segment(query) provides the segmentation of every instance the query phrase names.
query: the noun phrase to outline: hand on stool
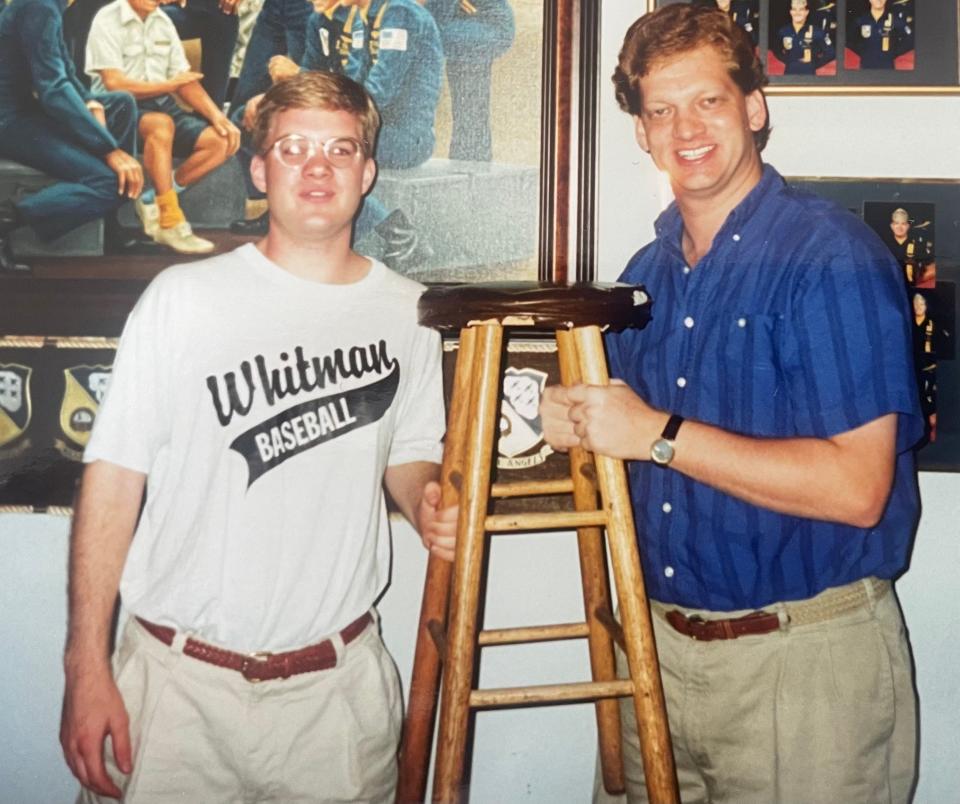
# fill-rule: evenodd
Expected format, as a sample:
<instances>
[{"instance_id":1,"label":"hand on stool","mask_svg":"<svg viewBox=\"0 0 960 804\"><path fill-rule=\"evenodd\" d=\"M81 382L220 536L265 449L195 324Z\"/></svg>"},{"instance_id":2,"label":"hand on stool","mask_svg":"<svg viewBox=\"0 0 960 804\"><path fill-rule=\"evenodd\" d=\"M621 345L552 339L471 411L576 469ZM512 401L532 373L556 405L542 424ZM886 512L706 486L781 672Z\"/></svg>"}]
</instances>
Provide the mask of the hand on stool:
<instances>
[{"instance_id":1,"label":"hand on stool","mask_svg":"<svg viewBox=\"0 0 960 804\"><path fill-rule=\"evenodd\" d=\"M424 546L430 553L448 561L453 561L454 557L459 506L455 505L440 509L441 497L441 489L439 483L430 480L424 487L418 510L419 533Z\"/></svg>"}]
</instances>

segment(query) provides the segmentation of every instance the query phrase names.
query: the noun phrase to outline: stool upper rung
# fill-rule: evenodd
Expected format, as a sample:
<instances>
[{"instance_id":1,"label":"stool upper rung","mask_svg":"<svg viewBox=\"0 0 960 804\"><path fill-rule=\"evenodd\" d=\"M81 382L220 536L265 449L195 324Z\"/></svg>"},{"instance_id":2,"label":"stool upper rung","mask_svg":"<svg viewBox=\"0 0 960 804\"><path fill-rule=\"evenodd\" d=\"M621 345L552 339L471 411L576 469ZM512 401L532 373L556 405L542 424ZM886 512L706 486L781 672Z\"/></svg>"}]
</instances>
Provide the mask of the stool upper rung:
<instances>
[{"instance_id":1,"label":"stool upper rung","mask_svg":"<svg viewBox=\"0 0 960 804\"><path fill-rule=\"evenodd\" d=\"M608 519L606 511L587 511L528 513L492 515L486 517L483 528L488 532L509 532L533 530L539 531L580 528L606 525Z\"/></svg>"},{"instance_id":2,"label":"stool upper rung","mask_svg":"<svg viewBox=\"0 0 960 804\"><path fill-rule=\"evenodd\" d=\"M517 481L505 483L493 483L490 492L492 497L497 498L517 497L541 495L555 495L572 493L574 486L572 478L567 477L553 480L533 481Z\"/></svg>"}]
</instances>

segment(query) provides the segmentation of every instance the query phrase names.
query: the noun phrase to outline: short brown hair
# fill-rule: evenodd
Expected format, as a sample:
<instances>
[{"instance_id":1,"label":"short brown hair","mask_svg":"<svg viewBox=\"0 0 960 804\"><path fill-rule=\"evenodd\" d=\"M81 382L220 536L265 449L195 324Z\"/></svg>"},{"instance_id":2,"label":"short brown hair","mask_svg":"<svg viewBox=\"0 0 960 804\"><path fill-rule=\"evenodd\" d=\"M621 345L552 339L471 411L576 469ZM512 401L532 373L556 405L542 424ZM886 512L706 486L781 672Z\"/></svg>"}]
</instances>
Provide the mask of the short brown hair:
<instances>
[{"instance_id":1,"label":"short brown hair","mask_svg":"<svg viewBox=\"0 0 960 804\"><path fill-rule=\"evenodd\" d=\"M713 47L727 64L730 77L745 96L767 85L767 79L748 35L724 12L717 8L690 4L669 4L634 21L627 31L616 68L612 77L618 102L622 110L639 117L642 110L640 79L665 60L707 46ZM757 151L762 151L770 135L769 114L763 128L753 134Z\"/></svg>"},{"instance_id":2,"label":"short brown hair","mask_svg":"<svg viewBox=\"0 0 960 804\"><path fill-rule=\"evenodd\" d=\"M251 135L254 152L261 155L266 146L272 123L278 113L291 109L319 109L333 111L346 111L357 117L361 125L365 155L372 156L377 135L380 125L380 116L372 99L361 85L343 75L318 71L304 71L273 85L264 95L258 107Z\"/></svg>"}]
</instances>

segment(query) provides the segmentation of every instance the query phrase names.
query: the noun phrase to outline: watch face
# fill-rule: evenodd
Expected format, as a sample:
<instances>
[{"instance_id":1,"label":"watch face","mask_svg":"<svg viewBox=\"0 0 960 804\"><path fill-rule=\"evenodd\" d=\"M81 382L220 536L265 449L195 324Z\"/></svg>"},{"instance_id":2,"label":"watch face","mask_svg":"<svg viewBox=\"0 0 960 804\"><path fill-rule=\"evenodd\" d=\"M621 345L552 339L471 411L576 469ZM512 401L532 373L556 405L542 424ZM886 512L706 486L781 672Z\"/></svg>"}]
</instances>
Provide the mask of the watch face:
<instances>
[{"instance_id":1,"label":"watch face","mask_svg":"<svg viewBox=\"0 0 960 804\"><path fill-rule=\"evenodd\" d=\"M665 439L661 438L654 442L651 448L651 460L660 465L667 465L672 459L674 455L674 449L672 444Z\"/></svg>"}]
</instances>

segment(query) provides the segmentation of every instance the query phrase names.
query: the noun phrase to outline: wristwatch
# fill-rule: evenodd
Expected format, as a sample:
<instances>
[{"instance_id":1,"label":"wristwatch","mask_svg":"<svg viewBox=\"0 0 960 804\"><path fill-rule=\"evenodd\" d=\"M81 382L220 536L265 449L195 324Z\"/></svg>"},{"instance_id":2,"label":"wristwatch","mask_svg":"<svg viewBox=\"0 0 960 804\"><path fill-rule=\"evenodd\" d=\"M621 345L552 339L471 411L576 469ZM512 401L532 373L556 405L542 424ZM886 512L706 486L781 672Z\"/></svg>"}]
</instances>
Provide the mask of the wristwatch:
<instances>
[{"instance_id":1,"label":"wristwatch","mask_svg":"<svg viewBox=\"0 0 960 804\"><path fill-rule=\"evenodd\" d=\"M673 413L670 417L659 438L655 440L651 446L650 453L650 460L659 466L666 466L670 464L675 455L674 441L679 429L684 420L682 416Z\"/></svg>"}]
</instances>

